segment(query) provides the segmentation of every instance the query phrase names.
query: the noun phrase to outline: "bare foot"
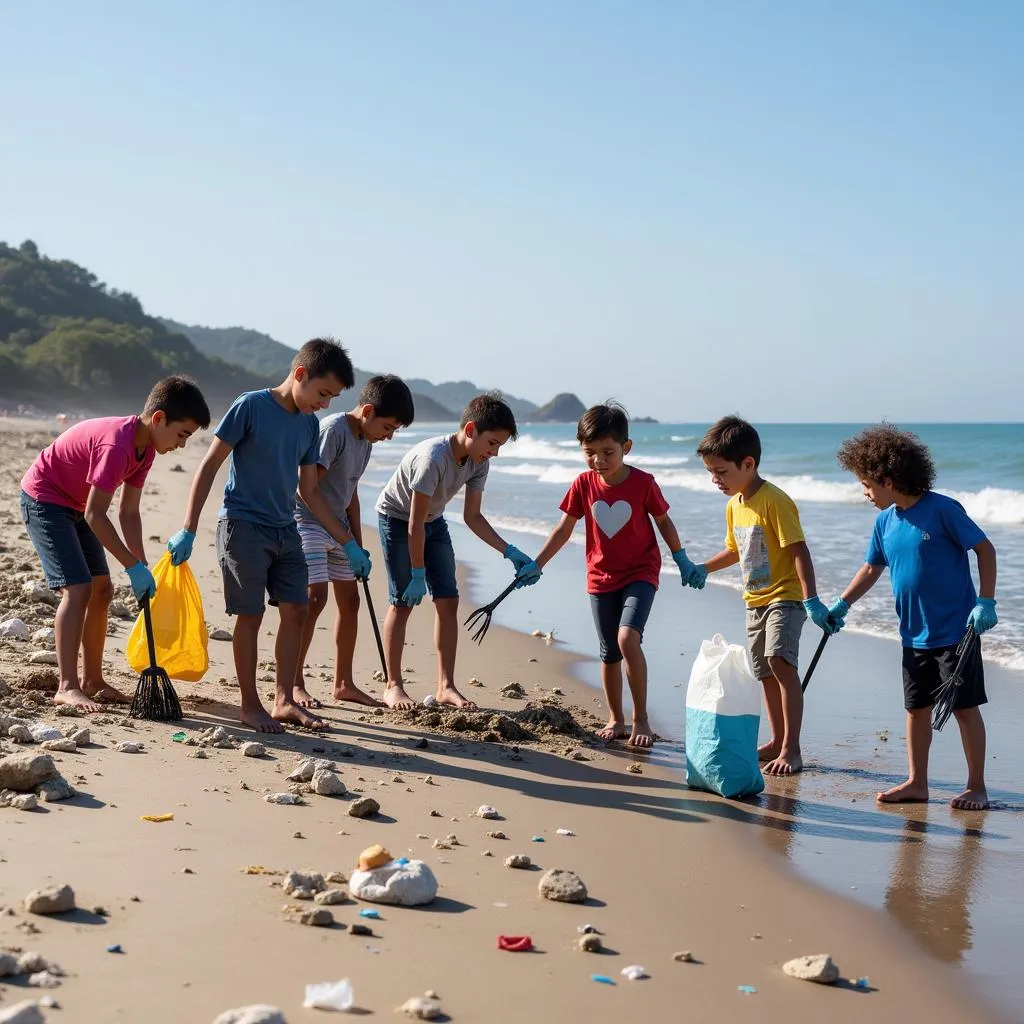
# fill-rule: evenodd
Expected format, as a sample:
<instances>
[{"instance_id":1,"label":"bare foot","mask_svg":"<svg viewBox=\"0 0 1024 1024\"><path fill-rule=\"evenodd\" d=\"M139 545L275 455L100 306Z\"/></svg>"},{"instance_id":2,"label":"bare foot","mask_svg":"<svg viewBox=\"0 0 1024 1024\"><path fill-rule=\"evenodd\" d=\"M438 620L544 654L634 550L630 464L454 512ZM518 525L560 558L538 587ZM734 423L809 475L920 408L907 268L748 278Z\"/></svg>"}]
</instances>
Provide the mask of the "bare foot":
<instances>
[{"instance_id":1,"label":"bare foot","mask_svg":"<svg viewBox=\"0 0 1024 1024\"><path fill-rule=\"evenodd\" d=\"M332 695L335 701L344 701L374 707L381 706L384 702L363 691L351 683L335 684Z\"/></svg>"},{"instance_id":2,"label":"bare foot","mask_svg":"<svg viewBox=\"0 0 1024 1024\"><path fill-rule=\"evenodd\" d=\"M467 711L473 711L478 710L477 704L461 695L454 685L439 687L436 696L437 703Z\"/></svg>"},{"instance_id":3,"label":"bare foot","mask_svg":"<svg viewBox=\"0 0 1024 1024\"><path fill-rule=\"evenodd\" d=\"M411 709L415 706L415 702L409 697L401 683L396 683L387 685L383 697L383 703L390 708L398 710L407 710Z\"/></svg>"},{"instance_id":4,"label":"bare foot","mask_svg":"<svg viewBox=\"0 0 1024 1024\"><path fill-rule=\"evenodd\" d=\"M776 760L779 756L781 752L781 745L773 740L758 747L757 753L759 762L768 762Z\"/></svg>"},{"instance_id":5,"label":"bare foot","mask_svg":"<svg viewBox=\"0 0 1024 1024\"><path fill-rule=\"evenodd\" d=\"M261 705L260 707L248 711L243 709L240 716L241 723L252 728L257 732L263 733L279 734L285 732L284 727L277 722Z\"/></svg>"},{"instance_id":6,"label":"bare foot","mask_svg":"<svg viewBox=\"0 0 1024 1024\"><path fill-rule=\"evenodd\" d=\"M632 732L628 741L628 745L640 748L650 748L654 742L654 735L648 721L644 720L634 720L633 725Z\"/></svg>"},{"instance_id":7,"label":"bare foot","mask_svg":"<svg viewBox=\"0 0 1024 1024\"><path fill-rule=\"evenodd\" d=\"M87 682L83 684L82 691L85 695L102 704L123 704L127 705L132 703L132 697L126 695L112 686L103 681L96 683Z\"/></svg>"},{"instance_id":8,"label":"bare foot","mask_svg":"<svg viewBox=\"0 0 1024 1024\"><path fill-rule=\"evenodd\" d=\"M81 689L76 687L57 691L53 697L53 704L62 704L71 706L85 713L97 713L105 710L101 705L89 699Z\"/></svg>"},{"instance_id":9,"label":"bare foot","mask_svg":"<svg viewBox=\"0 0 1024 1024\"><path fill-rule=\"evenodd\" d=\"M951 807L955 809L970 810L984 810L989 808L989 803L987 791L983 786L979 788L969 788L951 801Z\"/></svg>"},{"instance_id":10,"label":"bare foot","mask_svg":"<svg viewBox=\"0 0 1024 1024\"><path fill-rule=\"evenodd\" d=\"M928 786L907 780L906 782L876 795L876 801L880 803L928 803Z\"/></svg>"},{"instance_id":11,"label":"bare foot","mask_svg":"<svg viewBox=\"0 0 1024 1024\"><path fill-rule=\"evenodd\" d=\"M323 706L320 701L308 692L303 683L293 686L293 695L294 703L303 708L319 709Z\"/></svg>"},{"instance_id":12,"label":"bare foot","mask_svg":"<svg viewBox=\"0 0 1024 1024\"><path fill-rule=\"evenodd\" d=\"M624 722L615 719L611 719L606 726L596 732L598 738L608 741L623 739L630 735L629 731L626 727Z\"/></svg>"},{"instance_id":13,"label":"bare foot","mask_svg":"<svg viewBox=\"0 0 1024 1024\"><path fill-rule=\"evenodd\" d=\"M787 776L799 773L804 769L801 754L792 755L780 754L779 756L763 765L763 773L774 776Z\"/></svg>"},{"instance_id":14,"label":"bare foot","mask_svg":"<svg viewBox=\"0 0 1024 1024\"><path fill-rule=\"evenodd\" d=\"M278 722L287 722L314 731L324 731L329 730L329 723L320 717L313 714L306 708L294 701L285 701L278 698L271 713L272 718Z\"/></svg>"}]
</instances>

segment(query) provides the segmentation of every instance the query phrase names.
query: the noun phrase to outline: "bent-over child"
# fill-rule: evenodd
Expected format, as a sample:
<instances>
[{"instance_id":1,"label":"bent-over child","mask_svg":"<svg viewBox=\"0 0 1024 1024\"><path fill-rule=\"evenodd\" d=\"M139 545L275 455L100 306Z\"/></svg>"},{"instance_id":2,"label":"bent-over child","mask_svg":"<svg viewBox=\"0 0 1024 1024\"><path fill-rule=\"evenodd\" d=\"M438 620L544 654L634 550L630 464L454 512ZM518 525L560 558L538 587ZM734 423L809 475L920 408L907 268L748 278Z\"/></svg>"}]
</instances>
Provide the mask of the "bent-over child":
<instances>
[{"instance_id":1,"label":"bent-over child","mask_svg":"<svg viewBox=\"0 0 1024 1024\"><path fill-rule=\"evenodd\" d=\"M853 603L864 596L888 567L902 644L902 673L907 726L908 780L876 796L881 803L926 802L929 796L928 763L932 734L931 716L936 694L957 667L957 648L969 624L979 636L997 625L995 592L997 567L995 548L958 502L932 490L936 471L929 451L916 435L887 424L867 428L842 444L837 455L840 465L858 478L869 501L879 510L863 565L839 599L828 610L841 626ZM950 802L955 809L980 810L989 806L984 776L986 734L980 706L987 703L980 640L965 663L953 707L968 767L967 788ZM976 554L980 595L975 591L968 555L971 550Z\"/></svg>"},{"instance_id":2,"label":"bent-over child","mask_svg":"<svg viewBox=\"0 0 1024 1024\"><path fill-rule=\"evenodd\" d=\"M319 616L327 604L329 584L333 589L337 610L334 628L336 657L332 699L373 706L383 703L354 684L353 659L357 639L360 599L356 580L368 578L371 567L369 557L363 549L358 484L370 460L372 445L392 438L398 429L410 426L414 418L414 400L405 381L394 375L377 375L368 380L361 390L356 406L349 412L330 415L320 420L317 463L314 467L303 466L299 474L315 473L316 484L338 522L349 532L349 539L341 543L323 526L300 495L296 497L295 516L308 570L308 604L295 680L294 701L305 707L320 707L305 685L303 669Z\"/></svg>"},{"instance_id":3,"label":"bent-over child","mask_svg":"<svg viewBox=\"0 0 1024 1024\"><path fill-rule=\"evenodd\" d=\"M228 459L228 478L218 518L216 544L223 582L226 613L237 617L233 633L233 654L241 698L241 721L259 732L280 733L283 721L313 729L326 729L327 723L295 702L293 693L307 602L307 566L294 516L296 485L310 510L338 541L350 540L317 487L315 469L319 456L319 423L315 414L354 382L353 368L344 348L329 339L315 339L304 344L294 357L289 375L276 387L245 393L237 398L216 428L215 437L193 480L183 527L167 542L175 565L190 557L201 513L219 468ZM264 593L279 610L280 621L275 648L276 695L269 715L259 699L256 683L259 630L264 616ZM311 468L299 481L300 467Z\"/></svg>"},{"instance_id":4,"label":"bent-over child","mask_svg":"<svg viewBox=\"0 0 1024 1024\"><path fill-rule=\"evenodd\" d=\"M156 382L140 415L86 419L68 428L39 454L21 481L20 503L23 522L42 564L47 587L62 592L55 619L59 683L54 701L87 712L102 711L101 703L129 704L132 699L105 682L102 663L107 629L107 612L114 594L105 549L124 567L137 602L154 595L157 586L146 562L140 508L142 490L155 457L182 448L195 430L208 428L211 414L197 384L185 376L171 376ZM108 515L113 495L121 487L118 514L120 534ZM78 667L79 649L82 655L82 675Z\"/></svg>"},{"instance_id":5,"label":"bent-over child","mask_svg":"<svg viewBox=\"0 0 1024 1024\"><path fill-rule=\"evenodd\" d=\"M803 697L798 670L800 636L806 617L830 634L837 630L824 603L817 597L814 570L796 505L786 493L760 475L761 443L755 427L738 417L728 415L709 428L697 450L718 489L731 498L727 504L725 548L699 567L702 576L740 563L744 589L747 637L753 671L763 686L771 738L757 750L767 775L790 775L803 770L800 740L803 712Z\"/></svg>"},{"instance_id":6,"label":"bent-over child","mask_svg":"<svg viewBox=\"0 0 1024 1024\"><path fill-rule=\"evenodd\" d=\"M577 436L588 470L574 480L560 505L563 516L536 557L537 566L542 569L569 540L577 523L583 518L586 532L586 583L600 646L601 676L609 712L609 723L596 734L606 740L626 738L635 747L650 747L655 739L647 714L647 664L642 648L644 631L659 583L662 560L652 524L652 519L680 570L683 584L703 587L703 578L684 551L666 501L653 475L624 462L632 447L626 411L613 402L590 407L578 422ZM624 660L633 706L632 727L625 726L621 667Z\"/></svg>"},{"instance_id":7,"label":"bent-over child","mask_svg":"<svg viewBox=\"0 0 1024 1024\"><path fill-rule=\"evenodd\" d=\"M481 511L490 458L496 457L502 445L518 435L513 411L495 392L475 396L465 408L457 432L423 440L406 453L377 501L379 534L388 576L389 602L383 629L388 680L384 700L390 707L407 709L413 706L402 677L402 657L408 620L412 610L429 591L434 603L438 677L436 696L437 702L473 711L477 706L458 691L455 681L459 598L454 550L444 513L449 502L465 487L463 519L470 531L513 563L515 571L530 570L540 578L534 561L499 536Z\"/></svg>"}]
</instances>

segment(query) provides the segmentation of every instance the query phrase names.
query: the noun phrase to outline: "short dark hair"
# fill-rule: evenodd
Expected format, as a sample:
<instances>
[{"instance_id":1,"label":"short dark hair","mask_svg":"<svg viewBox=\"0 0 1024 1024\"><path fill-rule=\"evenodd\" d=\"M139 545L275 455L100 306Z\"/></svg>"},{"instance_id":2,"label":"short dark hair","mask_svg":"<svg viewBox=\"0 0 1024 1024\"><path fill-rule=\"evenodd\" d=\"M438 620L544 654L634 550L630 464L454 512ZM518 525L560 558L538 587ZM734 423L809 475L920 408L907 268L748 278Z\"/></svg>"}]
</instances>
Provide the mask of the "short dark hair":
<instances>
[{"instance_id":1,"label":"short dark hair","mask_svg":"<svg viewBox=\"0 0 1024 1024\"><path fill-rule=\"evenodd\" d=\"M414 420L415 408L412 394L407 384L398 376L391 374L373 376L366 382L361 390L358 401L362 405L368 404L374 407L375 415L382 418L390 418L396 420L402 425L408 427Z\"/></svg>"},{"instance_id":2,"label":"short dark hair","mask_svg":"<svg viewBox=\"0 0 1024 1024\"><path fill-rule=\"evenodd\" d=\"M474 422L479 432L494 430L507 430L513 440L517 437L517 426L511 409L503 399L500 392L492 391L474 397L466 406L460 421L460 427L465 427L470 421Z\"/></svg>"},{"instance_id":3,"label":"short dark hair","mask_svg":"<svg viewBox=\"0 0 1024 1024\"><path fill-rule=\"evenodd\" d=\"M623 445L629 438L629 419L625 408L615 401L610 400L605 403L593 406L586 411L578 422L577 439L580 444L592 443L603 438L610 437L618 443Z\"/></svg>"},{"instance_id":4,"label":"short dark hair","mask_svg":"<svg viewBox=\"0 0 1024 1024\"><path fill-rule=\"evenodd\" d=\"M168 422L194 421L202 430L208 428L211 421L209 408L196 382L188 376L176 375L163 378L154 385L148 396L142 414L151 416L158 411L163 411Z\"/></svg>"},{"instance_id":5,"label":"short dark hair","mask_svg":"<svg viewBox=\"0 0 1024 1024\"><path fill-rule=\"evenodd\" d=\"M706 432L695 453L703 458L709 457L726 459L739 467L745 458L752 457L757 467L761 457L761 443L757 431L750 423L735 415L722 417Z\"/></svg>"},{"instance_id":6,"label":"short dark hair","mask_svg":"<svg viewBox=\"0 0 1024 1024\"><path fill-rule=\"evenodd\" d=\"M899 429L893 425L885 423L869 427L843 442L836 455L840 465L859 479L880 482L889 480L896 491L909 496L920 496L932 488L936 473L934 463L928 449L917 435Z\"/></svg>"},{"instance_id":7,"label":"short dark hair","mask_svg":"<svg viewBox=\"0 0 1024 1024\"><path fill-rule=\"evenodd\" d=\"M332 374L342 383L343 388L351 388L354 384L354 373L352 364L346 350L331 337L313 339L305 343L298 351L292 361L291 367L293 371L302 365L310 378L322 378Z\"/></svg>"}]
</instances>

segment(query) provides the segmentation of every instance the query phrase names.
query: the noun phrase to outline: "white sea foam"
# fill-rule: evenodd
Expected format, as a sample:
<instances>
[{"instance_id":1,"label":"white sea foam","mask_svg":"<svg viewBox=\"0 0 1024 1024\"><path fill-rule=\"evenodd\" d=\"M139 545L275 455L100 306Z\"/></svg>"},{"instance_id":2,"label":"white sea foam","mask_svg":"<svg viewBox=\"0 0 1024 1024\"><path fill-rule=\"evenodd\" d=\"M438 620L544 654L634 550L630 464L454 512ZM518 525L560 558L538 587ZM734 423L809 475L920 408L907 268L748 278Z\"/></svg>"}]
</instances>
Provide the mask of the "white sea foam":
<instances>
[{"instance_id":1,"label":"white sea foam","mask_svg":"<svg viewBox=\"0 0 1024 1024\"><path fill-rule=\"evenodd\" d=\"M697 435L670 435L670 439L672 442L681 443L690 442L698 440Z\"/></svg>"},{"instance_id":2,"label":"white sea foam","mask_svg":"<svg viewBox=\"0 0 1024 1024\"><path fill-rule=\"evenodd\" d=\"M952 492L950 496L960 502L971 517L978 521L996 524L1011 525L1024 524L1024 492L999 488L986 488L977 492Z\"/></svg>"},{"instance_id":3,"label":"white sea foam","mask_svg":"<svg viewBox=\"0 0 1024 1024\"><path fill-rule=\"evenodd\" d=\"M491 463L489 472L509 475L531 477L541 483L562 484L568 484L577 477L582 470L579 466L571 465L540 465L533 463L518 463L504 462L499 460Z\"/></svg>"}]
</instances>

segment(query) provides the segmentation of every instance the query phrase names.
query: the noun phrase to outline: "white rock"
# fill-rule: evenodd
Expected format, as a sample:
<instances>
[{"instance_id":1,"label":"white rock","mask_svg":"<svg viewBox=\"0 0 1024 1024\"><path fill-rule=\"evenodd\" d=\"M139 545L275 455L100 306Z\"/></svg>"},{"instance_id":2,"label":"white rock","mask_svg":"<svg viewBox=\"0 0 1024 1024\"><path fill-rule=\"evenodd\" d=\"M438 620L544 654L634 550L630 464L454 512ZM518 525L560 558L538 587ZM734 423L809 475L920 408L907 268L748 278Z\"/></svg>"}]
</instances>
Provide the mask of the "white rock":
<instances>
[{"instance_id":1,"label":"white rock","mask_svg":"<svg viewBox=\"0 0 1024 1024\"><path fill-rule=\"evenodd\" d=\"M9 755L0 760L0 788L26 792L34 791L40 784L59 776L52 757L47 754L24 752Z\"/></svg>"},{"instance_id":2,"label":"white rock","mask_svg":"<svg viewBox=\"0 0 1024 1024\"><path fill-rule=\"evenodd\" d=\"M24 1000L0 1012L0 1024L45 1024L45 1019L36 1002L32 1000Z\"/></svg>"},{"instance_id":3,"label":"white rock","mask_svg":"<svg viewBox=\"0 0 1024 1024\"><path fill-rule=\"evenodd\" d=\"M243 756L256 758L266 756L266 749L264 745L258 742L252 741L241 743L240 750Z\"/></svg>"},{"instance_id":4,"label":"white rock","mask_svg":"<svg viewBox=\"0 0 1024 1024\"><path fill-rule=\"evenodd\" d=\"M62 776L58 775L54 778L47 780L37 786L36 792L40 800L44 802L55 802L75 797L76 791Z\"/></svg>"},{"instance_id":5,"label":"white rock","mask_svg":"<svg viewBox=\"0 0 1024 1024\"><path fill-rule=\"evenodd\" d=\"M51 965L43 955L35 951L28 951L20 955L17 959L17 973L23 973L30 974L50 969Z\"/></svg>"},{"instance_id":6,"label":"white rock","mask_svg":"<svg viewBox=\"0 0 1024 1024\"><path fill-rule=\"evenodd\" d=\"M30 987L47 988L55 988L61 986L61 978L48 970L44 970L30 975L27 983Z\"/></svg>"},{"instance_id":7,"label":"white rock","mask_svg":"<svg viewBox=\"0 0 1024 1024\"><path fill-rule=\"evenodd\" d=\"M344 795L347 791L345 784L335 772L319 769L313 773L310 788L314 794L326 796L337 796Z\"/></svg>"},{"instance_id":8,"label":"white rock","mask_svg":"<svg viewBox=\"0 0 1024 1024\"><path fill-rule=\"evenodd\" d=\"M77 751L77 744L74 739L64 738L44 741L41 745L42 749L50 752L73 753Z\"/></svg>"},{"instance_id":9,"label":"white rock","mask_svg":"<svg viewBox=\"0 0 1024 1024\"><path fill-rule=\"evenodd\" d=\"M273 804L297 805L302 803L302 799L298 795L291 793L271 793L264 796L264 801Z\"/></svg>"},{"instance_id":10,"label":"white rock","mask_svg":"<svg viewBox=\"0 0 1024 1024\"><path fill-rule=\"evenodd\" d=\"M400 1006L397 1010L415 1019L430 1020L438 1018L442 1014L441 1003L435 999L420 997L412 997Z\"/></svg>"},{"instance_id":11,"label":"white rock","mask_svg":"<svg viewBox=\"0 0 1024 1024\"><path fill-rule=\"evenodd\" d=\"M12 799L10 803L11 807L18 810L29 811L34 810L38 808L38 799L36 795L32 793L20 794Z\"/></svg>"},{"instance_id":12,"label":"white rock","mask_svg":"<svg viewBox=\"0 0 1024 1024\"><path fill-rule=\"evenodd\" d=\"M342 903L346 901L347 897L345 890L337 888L331 888L315 894L313 898L316 903L322 905L334 905Z\"/></svg>"},{"instance_id":13,"label":"white rock","mask_svg":"<svg viewBox=\"0 0 1024 1024\"><path fill-rule=\"evenodd\" d=\"M649 977L645 969L639 965L631 965L621 969L621 974L630 980L641 980Z\"/></svg>"},{"instance_id":14,"label":"white rock","mask_svg":"<svg viewBox=\"0 0 1024 1024\"><path fill-rule=\"evenodd\" d=\"M85 727L73 728L68 738L72 739L78 747L91 744L91 734L89 729Z\"/></svg>"},{"instance_id":15,"label":"white rock","mask_svg":"<svg viewBox=\"0 0 1024 1024\"><path fill-rule=\"evenodd\" d=\"M63 913L75 909L75 895L69 884L49 885L31 891L23 900L26 912L43 915Z\"/></svg>"},{"instance_id":16,"label":"white rock","mask_svg":"<svg viewBox=\"0 0 1024 1024\"><path fill-rule=\"evenodd\" d=\"M549 900L564 902L584 902L587 898L587 889L582 879L575 872L564 869L552 868L545 872L538 884L538 891L541 896Z\"/></svg>"},{"instance_id":17,"label":"white rock","mask_svg":"<svg viewBox=\"0 0 1024 1024\"><path fill-rule=\"evenodd\" d=\"M45 723L34 723L28 727L34 741L38 743L60 740L64 738L60 730L52 726Z\"/></svg>"},{"instance_id":18,"label":"white rock","mask_svg":"<svg viewBox=\"0 0 1024 1024\"><path fill-rule=\"evenodd\" d=\"M828 954L817 954L798 957L784 963L782 969L788 975L797 979L826 984L833 984L839 979L839 970Z\"/></svg>"},{"instance_id":19,"label":"white rock","mask_svg":"<svg viewBox=\"0 0 1024 1024\"><path fill-rule=\"evenodd\" d=\"M308 890L312 893L317 893L326 889L326 882L323 875L317 872L311 872L289 871L282 880L282 889L286 895L291 895L301 889Z\"/></svg>"},{"instance_id":20,"label":"white rock","mask_svg":"<svg viewBox=\"0 0 1024 1024\"><path fill-rule=\"evenodd\" d=\"M223 1012L214 1019L213 1024L287 1024L283 1011L276 1007L266 1004L254 1004Z\"/></svg>"},{"instance_id":21,"label":"white rock","mask_svg":"<svg viewBox=\"0 0 1024 1024\"><path fill-rule=\"evenodd\" d=\"M478 817L486 819L497 819L501 816L495 807L486 804L479 807L476 813Z\"/></svg>"},{"instance_id":22,"label":"white rock","mask_svg":"<svg viewBox=\"0 0 1024 1024\"><path fill-rule=\"evenodd\" d=\"M17 618L13 618L0 622L0 638L15 640L28 640L30 635L28 627L23 621Z\"/></svg>"},{"instance_id":23,"label":"white rock","mask_svg":"<svg viewBox=\"0 0 1024 1024\"><path fill-rule=\"evenodd\" d=\"M36 643L52 645L55 643L55 628L43 627L34 632L31 637L32 641Z\"/></svg>"},{"instance_id":24,"label":"white rock","mask_svg":"<svg viewBox=\"0 0 1024 1024\"><path fill-rule=\"evenodd\" d=\"M59 605L60 597L56 592L51 590L47 587L33 581L28 581L22 585L22 595L33 603L41 603L53 606Z\"/></svg>"},{"instance_id":25,"label":"white rock","mask_svg":"<svg viewBox=\"0 0 1024 1024\"><path fill-rule=\"evenodd\" d=\"M47 665L58 665L57 655L55 651L38 651L31 654L28 658L28 663L34 665L44 664Z\"/></svg>"},{"instance_id":26,"label":"white rock","mask_svg":"<svg viewBox=\"0 0 1024 1024\"><path fill-rule=\"evenodd\" d=\"M141 753L143 749L142 744L135 742L125 741L118 743L115 749L118 752L129 754L134 754Z\"/></svg>"},{"instance_id":27,"label":"white rock","mask_svg":"<svg viewBox=\"0 0 1024 1024\"><path fill-rule=\"evenodd\" d=\"M28 726L24 724L18 723L9 726L7 732L8 737L15 743L24 744L30 744L35 741Z\"/></svg>"},{"instance_id":28,"label":"white rock","mask_svg":"<svg viewBox=\"0 0 1024 1024\"><path fill-rule=\"evenodd\" d=\"M428 903L436 897L438 886L437 879L427 864L420 860L409 860L404 864L394 860L386 864L368 871L353 871L349 881L349 890L352 895L365 901L404 906L415 906Z\"/></svg>"},{"instance_id":29,"label":"white rock","mask_svg":"<svg viewBox=\"0 0 1024 1024\"><path fill-rule=\"evenodd\" d=\"M432 707L437 703L436 696L432 694L428 694L428 695L424 697L422 701L422 705L426 707Z\"/></svg>"}]
</instances>

